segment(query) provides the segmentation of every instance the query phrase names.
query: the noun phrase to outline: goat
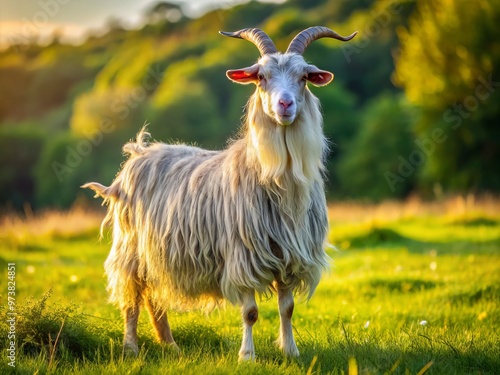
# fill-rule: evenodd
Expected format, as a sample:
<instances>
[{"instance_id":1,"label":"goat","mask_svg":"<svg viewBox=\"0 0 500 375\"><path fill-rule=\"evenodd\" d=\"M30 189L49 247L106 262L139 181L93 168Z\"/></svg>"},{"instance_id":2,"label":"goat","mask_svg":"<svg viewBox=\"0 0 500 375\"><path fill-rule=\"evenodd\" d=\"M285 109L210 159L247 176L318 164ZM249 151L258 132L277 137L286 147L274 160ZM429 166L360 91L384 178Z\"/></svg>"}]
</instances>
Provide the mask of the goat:
<instances>
[{"instance_id":1,"label":"goat","mask_svg":"<svg viewBox=\"0 0 500 375\"><path fill-rule=\"evenodd\" d=\"M244 325L239 360L255 359L252 328L259 316L255 295L277 293L280 321L278 345L286 356L300 355L293 336L291 320L294 307L294 292L310 298L329 263L324 249L328 223L323 179L324 161L327 143L322 130L322 117L318 100L308 89L306 81L318 86L328 85L333 78L333 74L306 63L302 55L309 44L316 39L328 37L346 41L352 39L356 32L346 38L325 27L312 27L301 32L293 39L285 53L279 53L269 36L259 29L244 29L234 33L220 32L226 36L249 40L257 46L261 54L257 63L247 68L226 71L227 77L238 84L256 84L257 89L249 99L241 137L233 141L223 151L210 151L182 144L170 145L148 141L149 134L143 127L134 142L127 143L122 150L130 156L109 188L94 182L81 187L93 189L110 206L101 228L112 224L113 245L105 264L110 300L122 310L125 322L124 349L138 355L137 326L140 305L145 304L159 340L178 349L171 332L167 317L168 308L186 309L224 300L240 305Z\"/></svg>"}]
</instances>

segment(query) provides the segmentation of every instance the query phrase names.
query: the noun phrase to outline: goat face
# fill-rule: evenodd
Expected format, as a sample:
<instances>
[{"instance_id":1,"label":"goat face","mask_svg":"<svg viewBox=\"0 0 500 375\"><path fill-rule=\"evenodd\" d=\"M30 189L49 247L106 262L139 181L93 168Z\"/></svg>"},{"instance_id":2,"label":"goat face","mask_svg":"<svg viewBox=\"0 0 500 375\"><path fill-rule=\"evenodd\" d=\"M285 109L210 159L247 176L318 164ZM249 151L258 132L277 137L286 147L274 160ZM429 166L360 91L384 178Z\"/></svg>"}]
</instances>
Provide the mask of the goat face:
<instances>
[{"instance_id":1,"label":"goat face","mask_svg":"<svg viewBox=\"0 0 500 375\"><path fill-rule=\"evenodd\" d=\"M300 114L305 92L307 80L316 86L325 86L333 80L333 73L322 70L313 65L307 64L301 55L294 53L278 53L266 54L260 58L256 64L246 68L226 71L228 78L235 82L242 84L254 83L257 87L256 93L260 98L264 112L278 125L285 126L292 124Z\"/></svg>"}]
</instances>

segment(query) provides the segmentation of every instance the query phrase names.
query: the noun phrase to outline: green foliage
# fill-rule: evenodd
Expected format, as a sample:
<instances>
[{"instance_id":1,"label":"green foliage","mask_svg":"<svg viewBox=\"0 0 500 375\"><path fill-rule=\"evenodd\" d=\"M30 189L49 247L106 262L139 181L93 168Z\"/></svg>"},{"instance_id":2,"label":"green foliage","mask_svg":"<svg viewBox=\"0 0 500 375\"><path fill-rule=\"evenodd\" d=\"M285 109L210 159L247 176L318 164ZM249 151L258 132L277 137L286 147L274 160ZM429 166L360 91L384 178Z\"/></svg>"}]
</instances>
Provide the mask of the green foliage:
<instances>
[{"instance_id":1,"label":"green foliage","mask_svg":"<svg viewBox=\"0 0 500 375\"><path fill-rule=\"evenodd\" d=\"M426 1L418 2L416 11L412 16L408 29L400 32L401 48L394 77L404 88L409 100L421 107L423 115L416 129L418 137L429 137L435 129L445 130L446 142L437 145L424 167L422 181L429 190L438 185L447 191L469 191L498 190L500 186L500 176L493 172L500 162L500 131L496 123L500 113L498 105L500 94L494 81L498 81L498 77L493 74L500 69L500 51L495 45L500 36L497 25L500 19L500 4L498 0L480 1L473 7L464 7L461 0Z\"/></svg>"},{"instance_id":2,"label":"green foliage","mask_svg":"<svg viewBox=\"0 0 500 375\"><path fill-rule=\"evenodd\" d=\"M229 86L229 82L223 82L226 84L210 86L205 82L215 81L214 71L223 74L219 65L205 67L199 65L197 61L190 59L172 65L166 70L164 79L152 98L150 106L146 111L145 116L151 124L152 134L158 139L166 139L181 140L185 142L202 144L206 147L220 147L226 140L228 125L220 115L222 104L216 100L224 100L224 94L215 96L212 87L220 93L228 90L223 87Z\"/></svg>"},{"instance_id":3,"label":"green foliage","mask_svg":"<svg viewBox=\"0 0 500 375\"><path fill-rule=\"evenodd\" d=\"M203 144L206 147L215 147L220 145L222 140L219 138L221 133L220 127L221 121L217 121L216 104L213 95L210 91L204 84L195 82L187 84L176 90L176 95L169 100L168 104L158 105L153 104L146 112L145 116L151 123L151 129L152 133L156 139L178 141Z\"/></svg>"},{"instance_id":4,"label":"green foliage","mask_svg":"<svg viewBox=\"0 0 500 375\"><path fill-rule=\"evenodd\" d=\"M27 97L25 88L29 86L29 82L33 79L33 72L26 69L21 58L21 61L16 61L16 63L2 66L0 70L0 80L2 83L2 88L0 91L0 119L12 119L17 120L25 118L25 105ZM8 59L12 56L6 55L3 59Z\"/></svg>"},{"instance_id":5,"label":"green foliage","mask_svg":"<svg viewBox=\"0 0 500 375\"><path fill-rule=\"evenodd\" d=\"M36 193L36 202L41 206L49 206L67 208L79 197L85 195L79 187L88 181L98 181L109 184L122 160L120 149L124 139L117 139L116 134L113 138L101 131L90 133L89 137L77 136L67 133L63 133L47 142L36 165L35 175L37 188Z\"/></svg>"},{"instance_id":6,"label":"green foliage","mask_svg":"<svg viewBox=\"0 0 500 375\"><path fill-rule=\"evenodd\" d=\"M311 88L316 96L320 99L324 120L324 133L330 143L330 150L327 162L327 189L331 195L339 196L339 179L338 162L348 149L348 146L353 136L357 133L361 123L359 114L357 113L356 102L356 97L344 88L341 83L334 80L332 84L327 88Z\"/></svg>"},{"instance_id":7,"label":"green foliage","mask_svg":"<svg viewBox=\"0 0 500 375\"><path fill-rule=\"evenodd\" d=\"M42 131L32 124L27 124L18 128L0 128L0 205L6 205L12 208L22 208L25 203L34 205L35 201L35 191L36 183L33 176L36 162L40 156L43 146L45 140L45 136Z\"/></svg>"},{"instance_id":8,"label":"green foliage","mask_svg":"<svg viewBox=\"0 0 500 375\"><path fill-rule=\"evenodd\" d=\"M287 5L280 5L269 2L263 2L252 0L246 4L234 7L227 10L220 10L217 12L219 15L219 22L223 22L224 28L220 27L222 31L231 30L238 30L245 27L254 27L261 24L263 22L271 15L275 14L280 8Z\"/></svg>"},{"instance_id":9,"label":"green foliage","mask_svg":"<svg viewBox=\"0 0 500 375\"><path fill-rule=\"evenodd\" d=\"M382 243L401 244L406 238L395 231L395 230L387 228L373 227L367 232L358 234L350 238L349 239L350 246L357 248L372 247Z\"/></svg>"},{"instance_id":10,"label":"green foliage","mask_svg":"<svg viewBox=\"0 0 500 375\"><path fill-rule=\"evenodd\" d=\"M76 135L85 136L101 131L102 128L108 128L112 130L119 130L130 129L131 127L140 125L142 123L138 120L139 114L139 105L144 102L147 92L139 87L135 88L121 88L117 87L101 91L92 91L78 97L74 104L73 113L70 124L71 129Z\"/></svg>"},{"instance_id":11,"label":"green foliage","mask_svg":"<svg viewBox=\"0 0 500 375\"><path fill-rule=\"evenodd\" d=\"M37 201L41 202L45 205L64 207L68 207L74 201L77 189L79 185L74 179L77 173L72 173L76 167L80 165L81 158L76 151L76 147L79 139L66 133L53 138L46 145L40 158L36 168L37 190Z\"/></svg>"},{"instance_id":12,"label":"green foliage","mask_svg":"<svg viewBox=\"0 0 500 375\"><path fill-rule=\"evenodd\" d=\"M37 116L55 108L62 106L67 100L71 98L72 90L78 83L87 79L92 72L88 69L81 66L81 62L67 56L61 56L57 55L57 59L55 63L46 66L35 73L33 79L30 83L29 87L25 87L27 94L25 101L27 105L26 108L27 113Z\"/></svg>"},{"instance_id":13,"label":"green foliage","mask_svg":"<svg viewBox=\"0 0 500 375\"><path fill-rule=\"evenodd\" d=\"M327 159L328 177L327 187L330 195L369 198L402 197L411 192L427 194L492 190L500 190L500 175L495 173L500 157L500 128L496 126L500 96L495 77L491 76L500 63L499 52L495 45L498 35L499 0L481 0L476 7L463 7L461 0L381 1L289 0L283 3L252 1L229 8L215 9L196 19L186 17L177 3L161 2L144 11L144 27L136 30L126 30L118 20L111 20L107 34L91 37L79 46L65 45L56 40L48 45L17 45L0 52L0 127L36 126L43 133L53 133L43 146L42 160L16 166L20 172L3 171L0 205L12 200L17 208L25 201L42 207L47 205L68 206L78 195L78 183L89 179L111 181L119 167L121 145L135 134L144 123L149 122L154 138L163 141L182 141L216 149L224 147L228 138L237 132L244 106L253 88L234 85L225 78L225 70L252 65L259 54L250 43L221 37L217 31L259 26L272 37L278 49L284 50L297 32L312 25L325 25L343 34L359 31L349 44L327 38L313 43L304 54L307 61L336 74L332 85L314 91L323 105L326 135L332 142L332 151ZM395 172L399 155L407 156L415 147L411 142L432 139L435 129L443 130L447 141L436 143L417 172L397 183L393 191L384 187L383 171ZM66 159L65 147L99 135L104 138L61 183L56 177L50 164ZM389 107L400 108L399 90L393 82L403 87L410 102L423 111L419 122L408 129L390 115ZM35 184L37 200L16 188L16 175L23 175ZM0 149L0 160L12 160L12 151ZM375 128L382 129L376 139L388 148L380 149L375 142ZM386 110L374 110L376 101L385 103ZM373 124L380 114L387 124ZM362 145L367 148L360 152L352 150ZM41 152L37 145L30 153Z\"/></svg>"},{"instance_id":14,"label":"green foliage","mask_svg":"<svg viewBox=\"0 0 500 375\"><path fill-rule=\"evenodd\" d=\"M362 196L377 200L384 198L402 198L408 194L414 186L416 178L416 171L401 174L402 165L405 161L410 163L407 159L416 146L412 141L412 127L415 120L414 110L408 105L403 97L395 97L391 95L386 95L372 101L368 106L362 119L363 125L359 132L348 146L339 165L339 172L343 193L349 197L359 197L358 192L362 192Z\"/></svg>"},{"instance_id":15,"label":"green foliage","mask_svg":"<svg viewBox=\"0 0 500 375\"><path fill-rule=\"evenodd\" d=\"M86 59L82 58L82 51L75 47L56 44L44 48L30 49L22 53L15 50L8 50L3 53L0 64L0 78L2 82L2 90L0 90L0 120L12 119L17 120L36 118L63 105L69 100L73 100L80 83L92 77L95 73L95 67L85 66Z\"/></svg>"},{"instance_id":16,"label":"green foliage","mask_svg":"<svg viewBox=\"0 0 500 375\"><path fill-rule=\"evenodd\" d=\"M342 23L329 25L334 29L345 34L351 34L355 29L359 33L348 43L333 43L327 40L318 41L309 48L305 55L310 57L311 61L331 61L334 67L335 79L341 81L346 89L356 94L359 104L363 105L368 101L386 92L393 92L397 90L391 81L391 76L394 66L393 55L399 44L396 30L406 25L413 6L413 2L387 1L374 2L370 8L363 10L372 0L353 2L328 2L328 6L321 10L328 20L338 17L338 11L346 11L350 16ZM323 46L331 46L328 50Z\"/></svg>"},{"instance_id":17,"label":"green foliage","mask_svg":"<svg viewBox=\"0 0 500 375\"><path fill-rule=\"evenodd\" d=\"M48 304L48 300L52 294L52 290L47 290L39 299L29 298L24 302L16 305L16 341L21 354L35 356L43 353L48 359L54 350L74 358L80 358L92 356L99 343L100 330L94 325L89 325L79 306L73 303L65 306L57 303ZM2 345L7 344L7 328L8 309L4 304L0 309Z\"/></svg>"}]
</instances>

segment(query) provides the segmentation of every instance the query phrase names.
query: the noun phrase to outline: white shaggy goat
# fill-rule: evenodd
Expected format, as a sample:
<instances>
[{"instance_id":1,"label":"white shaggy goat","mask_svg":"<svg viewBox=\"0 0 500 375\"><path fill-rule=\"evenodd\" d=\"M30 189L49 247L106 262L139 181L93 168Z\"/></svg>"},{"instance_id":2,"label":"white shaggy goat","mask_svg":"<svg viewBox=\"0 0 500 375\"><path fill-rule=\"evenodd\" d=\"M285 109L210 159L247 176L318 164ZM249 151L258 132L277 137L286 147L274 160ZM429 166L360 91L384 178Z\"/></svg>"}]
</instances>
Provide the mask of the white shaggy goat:
<instances>
[{"instance_id":1,"label":"white shaggy goat","mask_svg":"<svg viewBox=\"0 0 500 375\"><path fill-rule=\"evenodd\" d=\"M260 29L246 29L222 35L249 40L257 46L262 55L257 63L247 68L227 71L228 78L240 84L253 83L258 87L249 100L241 138L232 142L226 150L208 151L196 147L147 142L147 134L143 128L135 142L127 143L122 150L130 156L109 188L94 182L83 186L93 189L110 207L102 225L113 224L113 245L105 263L110 299L123 311L125 322L124 347L137 355L137 324L140 305L145 305L159 340L176 347L167 318L168 308L185 308L222 299L241 305L244 324L240 359L254 359L255 353L251 329L258 317L255 295L277 291L280 319L278 344L286 355L295 356L300 355L293 336L291 321L294 305L294 292L312 295L328 262L324 249L328 223L322 173L327 144L322 129L322 117L318 100L308 89L306 80L317 86L327 85L333 78L333 74L306 63L301 55L311 42L322 37L350 40L356 33L344 38L326 27L313 27L298 33L285 53L278 52L270 38Z\"/></svg>"}]
</instances>

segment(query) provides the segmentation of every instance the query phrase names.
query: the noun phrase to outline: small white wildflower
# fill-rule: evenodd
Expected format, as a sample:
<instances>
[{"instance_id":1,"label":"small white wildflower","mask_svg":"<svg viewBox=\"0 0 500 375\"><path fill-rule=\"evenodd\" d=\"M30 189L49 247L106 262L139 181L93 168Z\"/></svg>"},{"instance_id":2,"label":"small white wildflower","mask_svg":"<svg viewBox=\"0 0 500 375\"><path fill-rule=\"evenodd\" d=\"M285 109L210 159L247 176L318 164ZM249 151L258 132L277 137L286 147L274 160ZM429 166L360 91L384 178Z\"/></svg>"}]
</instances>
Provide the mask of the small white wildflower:
<instances>
[{"instance_id":1,"label":"small white wildflower","mask_svg":"<svg viewBox=\"0 0 500 375\"><path fill-rule=\"evenodd\" d=\"M418 325L425 326L427 325L427 321L425 320L423 320L418 323L420 324Z\"/></svg>"},{"instance_id":2,"label":"small white wildflower","mask_svg":"<svg viewBox=\"0 0 500 375\"><path fill-rule=\"evenodd\" d=\"M431 262L429 266L432 271L435 271L437 268L437 264L434 260L433 262Z\"/></svg>"},{"instance_id":3,"label":"small white wildflower","mask_svg":"<svg viewBox=\"0 0 500 375\"><path fill-rule=\"evenodd\" d=\"M33 274L35 271L35 267L31 265L28 265L26 269L26 272L30 274Z\"/></svg>"},{"instance_id":4,"label":"small white wildflower","mask_svg":"<svg viewBox=\"0 0 500 375\"><path fill-rule=\"evenodd\" d=\"M70 277L70 281L74 283L76 283L78 280L78 276L76 275L71 275Z\"/></svg>"},{"instance_id":5,"label":"small white wildflower","mask_svg":"<svg viewBox=\"0 0 500 375\"><path fill-rule=\"evenodd\" d=\"M370 321L366 321L366 322L363 327L365 329L367 329L369 326L370 325Z\"/></svg>"}]
</instances>

